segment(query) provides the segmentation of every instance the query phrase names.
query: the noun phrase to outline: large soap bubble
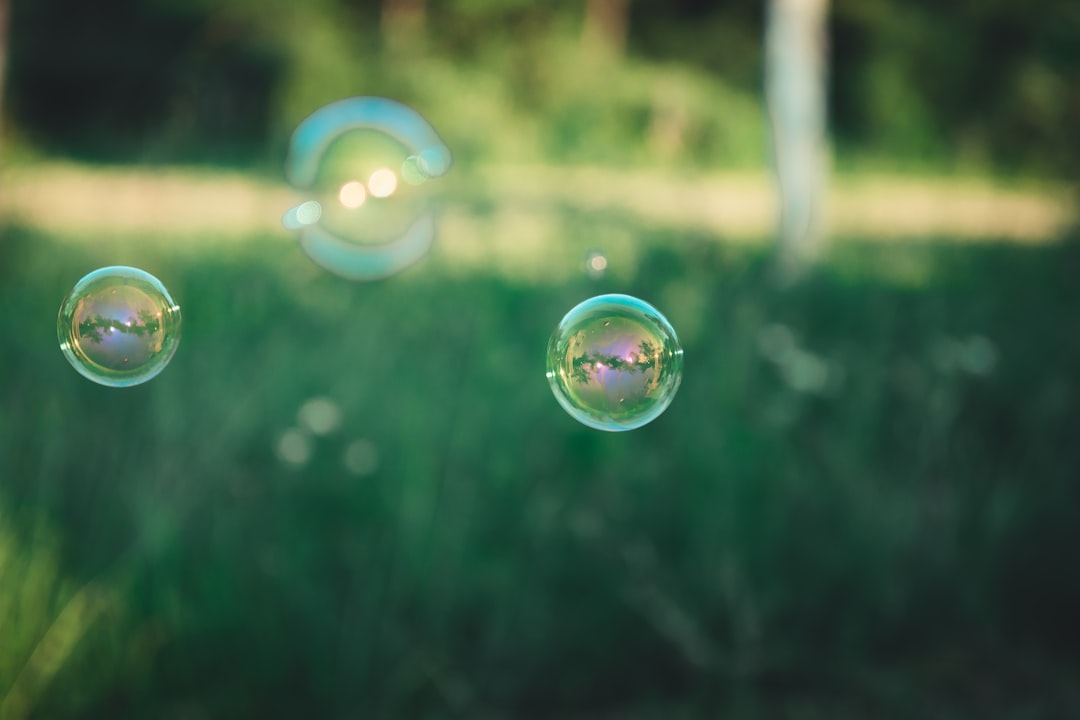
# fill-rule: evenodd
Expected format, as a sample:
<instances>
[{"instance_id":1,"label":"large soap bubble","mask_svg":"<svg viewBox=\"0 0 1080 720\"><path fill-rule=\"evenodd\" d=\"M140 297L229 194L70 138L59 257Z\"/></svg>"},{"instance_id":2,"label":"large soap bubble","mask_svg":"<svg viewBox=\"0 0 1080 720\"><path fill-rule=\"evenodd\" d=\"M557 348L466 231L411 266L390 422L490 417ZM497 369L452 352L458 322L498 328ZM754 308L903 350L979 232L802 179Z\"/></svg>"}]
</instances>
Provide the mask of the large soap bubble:
<instances>
[{"instance_id":1,"label":"large soap bubble","mask_svg":"<svg viewBox=\"0 0 1080 720\"><path fill-rule=\"evenodd\" d=\"M80 374L99 384L115 387L133 386L154 378L165 368L175 353L180 342L181 322L180 309L158 278L135 267L112 266L95 270L79 280L62 302L58 318L58 337L63 355Z\"/></svg>"},{"instance_id":2,"label":"large soap bubble","mask_svg":"<svg viewBox=\"0 0 1080 720\"><path fill-rule=\"evenodd\" d=\"M681 382L683 352L673 328L664 316L649 303L627 295L610 294L590 298L569 311L552 334L547 351L547 377L557 401L575 419L592 428L608 431L623 431L638 428L654 420L669 406Z\"/></svg>"},{"instance_id":3,"label":"large soap bubble","mask_svg":"<svg viewBox=\"0 0 1080 720\"><path fill-rule=\"evenodd\" d=\"M432 126L416 111L396 101L377 97L357 97L330 103L302 121L293 134L285 172L291 185L311 196L284 214L283 225L298 232L300 246L315 263L333 273L351 280L374 280L394 275L421 259L431 247L436 229L432 182L446 175L451 165L451 153Z\"/></svg>"}]
</instances>

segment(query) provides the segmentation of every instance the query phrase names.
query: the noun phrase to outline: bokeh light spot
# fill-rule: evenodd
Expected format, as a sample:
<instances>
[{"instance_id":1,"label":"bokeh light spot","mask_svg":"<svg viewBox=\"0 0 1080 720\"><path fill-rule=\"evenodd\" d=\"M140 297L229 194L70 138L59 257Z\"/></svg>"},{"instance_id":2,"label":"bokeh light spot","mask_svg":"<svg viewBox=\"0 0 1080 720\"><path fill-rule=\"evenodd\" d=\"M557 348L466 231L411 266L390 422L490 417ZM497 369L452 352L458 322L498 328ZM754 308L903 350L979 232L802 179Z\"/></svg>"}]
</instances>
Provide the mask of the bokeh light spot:
<instances>
[{"instance_id":1,"label":"bokeh light spot","mask_svg":"<svg viewBox=\"0 0 1080 720\"><path fill-rule=\"evenodd\" d=\"M362 183L356 180L345 183L341 188L338 195L340 204L344 207L351 209L358 208L364 204L367 194Z\"/></svg>"},{"instance_id":2,"label":"bokeh light spot","mask_svg":"<svg viewBox=\"0 0 1080 720\"><path fill-rule=\"evenodd\" d=\"M387 198L396 191L398 182L396 174L390 168L381 168L374 171L371 175L368 182L368 188L371 195L377 198Z\"/></svg>"},{"instance_id":3,"label":"bokeh light spot","mask_svg":"<svg viewBox=\"0 0 1080 720\"><path fill-rule=\"evenodd\" d=\"M288 464L297 466L305 464L310 460L313 450L313 444L310 436L304 430L297 428L290 428L280 435L276 448L277 454L282 461Z\"/></svg>"},{"instance_id":4,"label":"bokeh light spot","mask_svg":"<svg viewBox=\"0 0 1080 720\"><path fill-rule=\"evenodd\" d=\"M346 447L343 459L345 468L353 475L364 476L373 474L378 469L379 461L377 448L371 441L364 439L356 439Z\"/></svg>"},{"instance_id":5,"label":"bokeh light spot","mask_svg":"<svg viewBox=\"0 0 1080 720\"><path fill-rule=\"evenodd\" d=\"M604 277L608 268L608 259L601 251L592 251L587 254L585 264L585 270L588 277L595 280Z\"/></svg>"},{"instance_id":6,"label":"bokeh light spot","mask_svg":"<svg viewBox=\"0 0 1080 720\"><path fill-rule=\"evenodd\" d=\"M322 214L322 207L317 201L309 200L301 204L297 209L297 220L302 225L310 225L318 222Z\"/></svg>"},{"instance_id":7,"label":"bokeh light spot","mask_svg":"<svg viewBox=\"0 0 1080 720\"><path fill-rule=\"evenodd\" d=\"M342 420L342 412L339 406L332 399L325 397L317 397L309 400L302 405L298 413L298 420L301 426L305 428L314 435L327 435L340 427Z\"/></svg>"}]
</instances>

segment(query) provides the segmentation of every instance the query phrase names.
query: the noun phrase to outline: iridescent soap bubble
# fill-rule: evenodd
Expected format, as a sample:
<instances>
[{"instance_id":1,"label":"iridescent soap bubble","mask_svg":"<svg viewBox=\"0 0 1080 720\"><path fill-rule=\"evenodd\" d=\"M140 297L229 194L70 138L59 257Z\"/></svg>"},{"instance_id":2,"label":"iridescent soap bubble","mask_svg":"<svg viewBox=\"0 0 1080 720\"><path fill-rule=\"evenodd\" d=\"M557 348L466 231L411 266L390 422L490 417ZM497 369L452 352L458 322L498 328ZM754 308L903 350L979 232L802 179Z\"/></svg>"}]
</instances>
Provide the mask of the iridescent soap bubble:
<instances>
[{"instance_id":1,"label":"iridescent soap bubble","mask_svg":"<svg viewBox=\"0 0 1080 720\"><path fill-rule=\"evenodd\" d=\"M133 267L112 266L95 270L79 280L62 302L57 323L58 338L63 355L80 374L99 384L115 387L133 386L150 380L162 371L176 352L181 336L181 311L161 282L151 274Z\"/></svg>"},{"instance_id":2,"label":"iridescent soap bubble","mask_svg":"<svg viewBox=\"0 0 1080 720\"><path fill-rule=\"evenodd\" d=\"M557 401L575 419L592 428L608 431L632 430L651 422L669 406L681 382L683 353L674 329L663 315L649 303L627 295L607 294L586 300L569 311L552 334L547 351L547 377Z\"/></svg>"},{"instance_id":3,"label":"iridescent soap bubble","mask_svg":"<svg viewBox=\"0 0 1080 720\"><path fill-rule=\"evenodd\" d=\"M354 97L329 104L302 121L292 136L285 172L290 183L310 197L285 213L281 223L288 229L297 231L300 247L317 265L349 280L374 280L395 274L421 259L432 245L436 230L434 203L437 188L431 182L444 177L452 165L451 153L432 126L416 111L396 101L377 97Z\"/></svg>"}]
</instances>

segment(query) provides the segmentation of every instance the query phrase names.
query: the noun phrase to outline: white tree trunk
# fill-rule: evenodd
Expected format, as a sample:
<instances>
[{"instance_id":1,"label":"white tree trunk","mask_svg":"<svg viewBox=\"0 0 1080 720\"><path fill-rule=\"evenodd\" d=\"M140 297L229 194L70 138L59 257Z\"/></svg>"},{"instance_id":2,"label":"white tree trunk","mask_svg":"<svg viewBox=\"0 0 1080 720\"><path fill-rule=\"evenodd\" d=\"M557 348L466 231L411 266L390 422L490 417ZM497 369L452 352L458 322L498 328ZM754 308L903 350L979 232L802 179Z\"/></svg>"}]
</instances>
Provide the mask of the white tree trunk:
<instances>
[{"instance_id":1,"label":"white tree trunk","mask_svg":"<svg viewBox=\"0 0 1080 720\"><path fill-rule=\"evenodd\" d=\"M602 52L621 57L625 49L629 22L629 0L586 0L582 37L583 46L597 48Z\"/></svg>"},{"instance_id":2,"label":"white tree trunk","mask_svg":"<svg viewBox=\"0 0 1080 720\"><path fill-rule=\"evenodd\" d=\"M4 100L6 69L6 62L8 54L8 27L10 15L10 0L0 0L0 165L3 161L3 141L5 129L4 116Z\"/></svg>"},{"instance_id":3,"label":"white tree trunk","mask_svg":"<svg viewBox=\"0 0 1080 720\"><path fill-rule=\"evenodd\" d=\"M391 53L403 55L416 50L422 41L427 12L426 0L381 0L381 28L386 49Z\"/></svg>"},{"instance_id":4,"label":"white tree trunk","mask_svg":"<svg viewBox=\"0 0 1080 720\"><path fill-rule=\"evenodd\" d=\"M828 0L770 0L765 42L766 96L772 130L774 165L778 188L780 212L778 234L778 248L782 262L789 269L798 270L812 262L824 249L824 204L827 179L827 158L825 140L826 112L826 21Z\"/></svg>"}]
</instances>

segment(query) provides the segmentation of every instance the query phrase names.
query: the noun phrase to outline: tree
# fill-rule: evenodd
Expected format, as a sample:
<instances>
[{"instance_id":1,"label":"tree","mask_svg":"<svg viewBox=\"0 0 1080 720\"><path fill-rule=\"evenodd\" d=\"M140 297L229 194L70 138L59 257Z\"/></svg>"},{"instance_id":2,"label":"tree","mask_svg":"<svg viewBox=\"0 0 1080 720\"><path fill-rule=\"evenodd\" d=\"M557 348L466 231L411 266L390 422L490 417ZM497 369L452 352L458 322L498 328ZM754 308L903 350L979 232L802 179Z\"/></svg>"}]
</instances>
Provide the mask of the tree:
<instances>
[{"instance_id":1,"label":"tree","mask_svg":"<svg viewBox=\"0 0 1080 720\"><path fill-rule=\"evenodd\" d=\"M766 95L772 132L775 171L779 194L780 208L778 249L785 270L797 271L813 260L823 249L823 204L826 181L825 126L826 80L825 57L825 22L829 0L770 0L765 43Z\"/></svg>"},{"instance_id":2,"label":"tree","mask_svg":"<svg viewBox=\"0 0 1080 720\"><path fill-rule=\"evenodd\" d=\"M583 45L598 47L605 51L617 56L623 53L626 43L628 28L628 10L629 0L586 0L585 14L582 35Z\"/></svg>"},{"instance_id":3,"label":"tree","mask_svg":"<svg viewBox=\"0 0 1080 720\"><path fill-rule=\"evenodd\" d=\"M427 11L426 0L382 0L380 22L385 44L390 53L403 53L412 50L422 38Z\"/></svg>"},{"instance_id":4,"label":"tree","mask_svg":"<svg viewBox=\"0 0 1080 720\"><path fill-rule=\"evenodd\" d=\"M7 50L8 27L10 14L10 0L0 0L0 161L2 161L2 147L4 128L4 83L6 66Z\"/></svg>"}]
</instances>

